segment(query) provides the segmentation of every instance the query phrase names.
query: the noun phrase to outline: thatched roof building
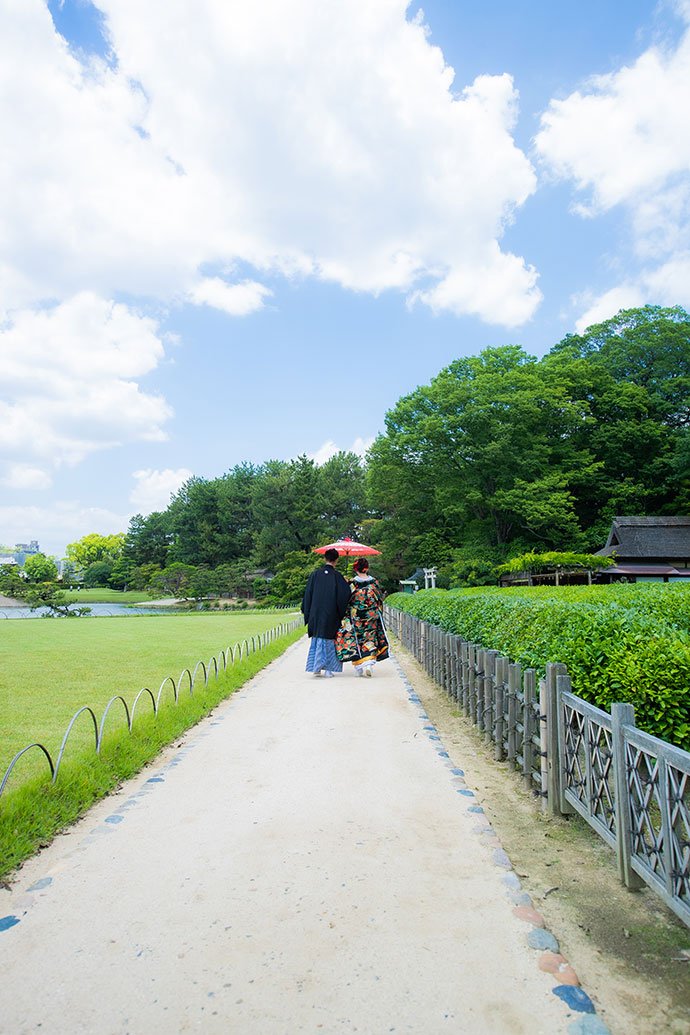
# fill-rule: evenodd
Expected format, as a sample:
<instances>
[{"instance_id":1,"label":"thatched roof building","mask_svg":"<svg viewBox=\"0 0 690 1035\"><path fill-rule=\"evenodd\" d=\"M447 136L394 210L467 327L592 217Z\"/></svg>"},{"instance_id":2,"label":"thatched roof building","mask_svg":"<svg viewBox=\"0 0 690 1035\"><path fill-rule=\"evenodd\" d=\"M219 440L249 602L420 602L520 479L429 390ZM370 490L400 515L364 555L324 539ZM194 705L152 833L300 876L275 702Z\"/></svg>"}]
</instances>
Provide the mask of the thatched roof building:
<instances>
[{"instance_id":1,"label":"thatched roof building","mask_svg":"<svg viewBox=\"0 0 690 1035\"><path fill-rule=\"evenodd\" d=\"M596 555L600 556L615 557L615 566L601 573L600 580L611 581L619 580L636 581L667 581L690 576L690 516L623 516L614 518L606 544Z\"/></svg>"}]
</instances>

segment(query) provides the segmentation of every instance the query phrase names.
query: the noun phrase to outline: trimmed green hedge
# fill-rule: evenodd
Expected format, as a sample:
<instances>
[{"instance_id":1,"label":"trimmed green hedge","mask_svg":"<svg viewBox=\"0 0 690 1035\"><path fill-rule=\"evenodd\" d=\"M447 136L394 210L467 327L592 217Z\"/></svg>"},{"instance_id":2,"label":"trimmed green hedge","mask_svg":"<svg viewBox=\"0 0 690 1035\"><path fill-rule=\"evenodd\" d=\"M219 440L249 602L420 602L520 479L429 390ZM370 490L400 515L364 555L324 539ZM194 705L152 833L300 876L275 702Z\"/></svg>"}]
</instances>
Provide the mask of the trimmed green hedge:
<instances>
[{"instance_id":1,"label":"trimmed green hedge","mask_svg":"<svg viewBox=\"0 0 690 1035\"><path fill-rule=\"evenodd\" d=\"M533 667L542 674L548 661L566 663L575 694L609 712L612 702L625 701L633 703L639 728L688 750L690 746L690 581L686 584L645 584L580 587L482 588L449 591L427 590L414 595L392 594L386 603L487 648L495 649L526 667Z\"/></svg>"}]
</instances>

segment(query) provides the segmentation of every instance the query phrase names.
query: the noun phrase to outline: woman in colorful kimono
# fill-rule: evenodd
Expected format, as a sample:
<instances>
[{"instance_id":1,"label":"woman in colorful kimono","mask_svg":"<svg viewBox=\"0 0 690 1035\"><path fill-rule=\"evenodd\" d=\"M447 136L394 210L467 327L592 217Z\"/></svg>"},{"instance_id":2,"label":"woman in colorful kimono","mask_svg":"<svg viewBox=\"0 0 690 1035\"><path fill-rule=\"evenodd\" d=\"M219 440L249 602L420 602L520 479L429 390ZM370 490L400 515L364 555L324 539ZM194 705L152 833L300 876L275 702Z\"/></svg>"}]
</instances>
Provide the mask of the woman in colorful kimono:
<instances>
[{"instance_id":1,"label":"woman in colorful kimono","mask_svg":"<svg viewBox=\"0 0 690 1035\"><path fill-rule=\"evenodd\" d=\"M388 644L383 623L382 614L383 594L377 580L368 574L369 564L365 557L361 557L354 563L354 574L349 583L351 588L350 609L350 617L356 655L353 659L353 665L358 676L372 676L374 664L389 657Z\"/></svg>"}]
</instances>

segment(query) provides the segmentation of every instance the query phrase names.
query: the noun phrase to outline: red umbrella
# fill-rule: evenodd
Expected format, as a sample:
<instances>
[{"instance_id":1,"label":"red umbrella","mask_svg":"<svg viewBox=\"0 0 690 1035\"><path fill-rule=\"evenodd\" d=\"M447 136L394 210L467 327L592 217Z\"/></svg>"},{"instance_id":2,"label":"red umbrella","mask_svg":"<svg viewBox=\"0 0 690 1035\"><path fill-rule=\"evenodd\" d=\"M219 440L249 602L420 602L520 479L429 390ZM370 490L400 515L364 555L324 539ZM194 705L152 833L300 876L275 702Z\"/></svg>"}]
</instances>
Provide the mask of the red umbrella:
<instances>
[{"instance_id":1,"label":"red umbrella","mask_svg":"<svg viewBox=\"0 0 690 1035\"><path fill-rule=\"evenodd\" d=\"M380 555L381 551L357 542L348 537L344 537L337 541L314 549L313 551L319 554L323 554L330 549L334 549L338 551L339 555L353 556L376 555Z\"/></svg>"}]
</instances>

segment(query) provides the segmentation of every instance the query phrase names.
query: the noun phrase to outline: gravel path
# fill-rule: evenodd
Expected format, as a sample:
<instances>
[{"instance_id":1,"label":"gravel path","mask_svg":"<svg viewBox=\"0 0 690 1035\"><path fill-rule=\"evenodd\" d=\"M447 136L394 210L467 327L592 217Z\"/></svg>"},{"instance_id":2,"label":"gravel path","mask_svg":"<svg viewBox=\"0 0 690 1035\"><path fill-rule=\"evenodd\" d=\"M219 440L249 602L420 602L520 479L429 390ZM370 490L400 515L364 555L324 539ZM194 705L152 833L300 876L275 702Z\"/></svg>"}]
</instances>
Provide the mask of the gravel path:
<instances>
[{"instance_id":1,"label":"gravel path","mask_svg":"<svg viewBox=\"0 0 690 1035\"><path fill-rule=\"evenodd\" d=\"M446 758L443 746L394 660L381 664L372 679L357 679L351 669L328 681L303 673L307 644L301 640L145 771L21 869L10 890L0 890L0 971L3 989L0 1029L3 1033L171 1033L192 1031L288 1035L297 1032L511 1033L588 1035L606 1031L583 992L569 983L565 965L557 976L539 968L552 947L462 775Z\"/></svg>"}]
</instances>

